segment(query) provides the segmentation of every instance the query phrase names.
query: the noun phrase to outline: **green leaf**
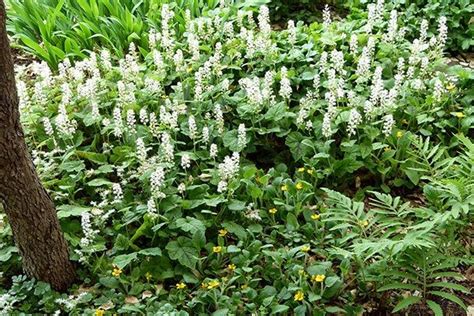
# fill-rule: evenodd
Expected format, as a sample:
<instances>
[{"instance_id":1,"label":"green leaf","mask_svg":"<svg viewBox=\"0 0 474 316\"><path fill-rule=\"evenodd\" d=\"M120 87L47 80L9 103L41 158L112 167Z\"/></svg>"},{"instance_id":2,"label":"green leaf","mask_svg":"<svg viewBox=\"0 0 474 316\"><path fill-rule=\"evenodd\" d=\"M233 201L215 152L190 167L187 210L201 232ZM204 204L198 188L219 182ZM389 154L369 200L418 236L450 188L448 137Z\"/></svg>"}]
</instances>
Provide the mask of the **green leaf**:
<instances>
[{"instance_id":1,"label":"green leaf","mask_svg":"<svg viewBox=\"0 0 474 316\"><path fill-rule=\"evenodd\" d=\"M103 185L109 186L113 183L112 182L106 179L101 178L97 178L92 180L87 183L88 186L96 187L101 186L105 186Z\"/></svg>"},{"instance_id":2,"label":"green leaf","mask_svg":"<svg viewBox=\"0 0 474 316\"><path fill-rule=\"evenodd\" d=\"M128 254L120 255L114 258L113 263L118 267L121 269L122 269L129 264L129 263L137 258L137 253L130 253L132 254Z\"/></svg>"},{"instance_id":3,"label":"green leaf","mask_svg":"<svg viewBox=\"0 0 474 316\"><path fill-rule=\"evenodd\" d=\"M289 230L294 230L298 229L299 225L298 221L296 217L293 213L288 213L287 218L287 226Z\"/></svg>"},{"instance_id":4,"label":"green leaf","mask_svg":"<svg viewBox=\"0 0 474 316\"><path fill-rule=\"evenodd\" d=\"M171 241L167 244L166 249L168 251L170 258L174 260L178 260L182 265L192 269L194 268L198 260L198 251L194 247L191 239L181 236L175 241Z\"/></svg>"},{"instance_id":5,"label":"green leaf","mask_svg":"<svg viewBox=\"0 0 474 316\"><path fill-rule=\"evenodd\" d=\"M461 299L456 296L452 294L440 291L429 291L429 293L433 294L451 301L457 304L466 310L467 308L466 306Z\"/></svg>"},{"instance_id":6,"label":"green leaf","mask_svg":"<svg viewBox=\"0 0 474 316\"><path fill-rule=\"evenodd\" d=\"M398 289L414 290L418 290L418 288L416 285L403 283L390 283L379 288L378 290L379 292L384 291Z\"/></svg>"},{"instance_id":7,"label":"green leaf","mask_svg":"<svg viewBox=\"0 0 474 316\"><path fill-rule=\"evenodd\" d=\"M161 249L158 247L154 247L152 248L148 248L140 250L138 253L139 254L147 256L161 256L162 254Z\"/></svg>"},{"instance_id":8,"label":"green leaf","mask_svg":"<svg viewBox=\"0 0 474 316\"><path fill-rule=\"evenodd\" d=\"M205 226L202 221L199 220L188 216L188 217L184 218L180 218L176 220L176 225L184 231L186 232L190 232L193 234L198 231L200 231L204 232L205 230Z\"/></svg>"},{"instance_id":9,"label":"green leaf","mask_svg":"<svg viewBox=\"0 0 474 316\"><path fill-rule=\"evenodd\" d=\"M81 151L76 151L76 154L81 158L89 160L98 164L106 164L107 162L107 156L103 154L91 152Z\"/></svg>"},{"instance_id":10,"label":"green leaf","mask_svg":"<svg viewBox=\"0 0 474 316\"><path fill-rule=\"evenodd\" d=\"M212 316L224 316L228 315L229 311L229 309L225 308L223 309L216 310L213 314L212 312Z\"/></svg>"},{"instance_id":11,"label":"green leaf","mask_svg":"<svg viewBox=\"0 0 474 316\"><path fill-rule=\"evenodd\" d=\"M9 260L14 252L17 252L17 248L13 246L8 246L10 247L2 248L0 251L0 262L5 262Z\"/></svg>"},{"instance_id":12,"label":"green leaf","mask_svg":"<svg viewBox=\"0 0 474 316\"><path fill-rule=\"evenodd\" d=\"M434 312L435 316L443 316L443 312L441 307L440 306L440 305L435 302L431 300L426 300L427 304L431 309Z\"/></svg>"},{"instance_id":13,"label":"green leaf","mask_svg":"<svg viewBox=\"0 0 474 316\"><path fill-rule=\"evenodd\" d=\"M92 209L89 207L78 206L70 205L61 205L57 207L58 213L57 211L57 215L59 219L66 218L72 216L80 216L82 213L87 212Z\"/></svg>"},{"instance_id":14,"label":"green leaf","mask_svg":"<svg viewBox=\"0 0 474 316\"><path fill-rule=\"evenodd\" d=\"M244 201L235 200L231 200L228 205L229 210L236 211L241 211L245 209L246 209L246 202Z\"/></svg>"},{"instance_id":15,"label":"green leaf","mask_svg":"<svg viewBox=\"0 0 474 316\"><path fill-rule=\"evenodd\" d=\"M272 306L271 313L272 314L276 314L286 312L289 308L289 306L283 305L274 305L276 306Z\"/></svg>"},{"instance_id":16,"label":"green leaf","mask_svg":"<svg viewBox=\"0 0 474 316\"><path fill-rule=\"evenodd\" d=\"M418 303L421 299L421 297L415 296L409 296L400 301L395 307L392 312L394 313L406 308L411 305Z\"/></svg>"},{"instance_id":17,"label":"green leaf","mask_svg":"<svg viewBox=\"0 0 474 316\"><path fill-rule=\"evenodd\" d=\"M470 291L465 287L459 284L452 283L448 282L435 282L428 285L426 286L428 287L442 287L451 289L462 292L466 293L470 293Z\"/></svg>"}]
</instances>

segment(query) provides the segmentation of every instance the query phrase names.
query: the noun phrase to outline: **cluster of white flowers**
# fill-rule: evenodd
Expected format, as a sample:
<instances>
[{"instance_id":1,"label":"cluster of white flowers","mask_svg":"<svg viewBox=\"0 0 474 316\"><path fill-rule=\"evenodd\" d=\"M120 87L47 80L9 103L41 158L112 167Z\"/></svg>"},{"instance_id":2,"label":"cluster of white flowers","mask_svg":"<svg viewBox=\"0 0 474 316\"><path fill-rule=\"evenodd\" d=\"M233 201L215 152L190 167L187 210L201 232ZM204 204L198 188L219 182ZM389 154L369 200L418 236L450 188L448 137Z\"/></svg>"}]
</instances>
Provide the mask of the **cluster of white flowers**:
<instances>
[{"instance_id":1,"label":"cluster of white flowers","mask_svg":"<svg viewBox=\"0 0 474 316\"><path fill-rule=\"evenodd\" d=\"M441 48L444 48L445 45L448 37L447 35L448 33L448 28L446 24L447 23L447 19L445 16L441 16L439 20L438 29L438 43Z\"/></svg>"},{"instance_id":2,"label":"cluster of white flowers","mask_svg":"<svg viewBox=\"0 0 474 316\"><path fill-rule=\"evenodd\" d=\"M91 215L88 211L84 211L81 215L81 225L84 236L80 241L81 247L86 247L92 244L98 232L98 231L93 229L92 227L91 220Z\"/></svg>"},{"instance_id":3,"label":"cluster of white flowers","mask_svg":"<svg viewBox=\"0 0 474 316\"><path fill-rule=\"evenodd\" d=\"M388 28L387 33L384 34L384 40L389 43L394 41L396 39L398 32L398 13L395 9L391 11L390 19L388 24Z\"/></svg>"},{"instance_id":4,"label":"cluster of white flowers","mask_svg":"<svg viewBox=\"0 0 474 316\"><path fill-rule=\"evenodd\" d=\"M229 181L233 179L237 175L239 171L240 161L240 157L238 153L234 152L232 156L226 156L223 162L218 165L218 170L220 178L218 185L217 191L221 193L226 191Z\"/></svg>"},{"instance_id":5,"label":"cluster of white flowers","mask_svg":"<svg viewBox=\"0 0 474 316\"><path fill-rule=\"evenodd\" d=\"M289 19L287 27L288 31L288 37L289 41L291 44L295 44L297 35L297 32L294 21Z\"/></svg>"},{"instance_id":6,"label":"cluster of white flowers","mask_svg":"<svg viewBox=\"0 0 474 316\"><path fill-rule=\"evenodd\" d=\"M160 167L157 167L150 177L150 184L152 195L156 198L163 198L166 196L165 195L161 190L165 183L165 172L164 168Z\"/></svg>"},{"instance_id":7,"label":"cluster of white flowers","mask_svg":"<svg viewBox=\"0 0 474 316\"><path fill-rule=\"evenodd\" d=\"M280 92L279 90L280 97L281 96L285 99L290 99L292 92L291 84L289 79L288 77L288 73L287 68L283 66L281 69Z\"/></svg>"},{"instance_id":8,"label":"cluster of white flowers","mask_svg":"<svg viewBox=\"0 0 474 316\"><path fill-rule=\"evenodd\" d=\"M391 135L393 127L394 127L395 123L393 116L390 113L383 118L383 134L387 137Z\"/></svg>"},{"instance_id":9,"label":"cluster of white flowers","mask_svg":"<svg viewBox=\"0 0 474 316\"><path fill-rule=\"evenodd\" d=\"M112 188L113 195L114 199L113 202L116 203L120 203L123 199L123 191L121 186L120 183L113 183Z\"/></svg>"},{"instance_id":10,"label":"cluster of white flowers","mask_svg":"<svg viewBox=\"0 0 474 316\"><path fill-rule=\"evenodd\" d=\"M347 128L347 132L349 136L349 137L355 135L357 126L361 124L362 122L362 117L360 113L354 108L352 108L350 112L348 125Z\"/></svg>"},{"instance_id":11,"label":"cluster of white flowers","mask_svg":"<svg viewBox=\"0 0 474 316\"><path fill-rule=\"evenodd\" d=\"M181 167L185 170L190 168L191 166L191 161L190 157L188 153L183 153L181 157Z\"/></svg>"},{"instance_id":12,"label":"cluster of white flowers","mask_svg":"<svg viewBox=\"0 0 474 316\"><path fill-rule=\"evenodd\" d=\"M238 132L237 143L240 151L241 151L245 148L247 144L247 140L246 129L245 124L240 124L238 128Z\"/></svg>"},{"instance_id":13,"label":"cluster of white flowers","mask_svg":"<svg viewBox=\"0 0 474 316\"><path fill-rule=\"evenodd\" d=\"M162 48L166 51L172 51L174 47L174 31L173 27L170 27L170 21L173 19L174 15L174 11L171 10L168 4L164 4L162 5L161 16L161 44Z\"/></svg>"},{"instance_id":14,"label":"cluster of white flowers","mask_svg":"<svg viewBox=\"0 0 474 316\"><path fill-rule=\"evenodd\" d=\"M260 107L264 99L262 93L260 89L260 81L258 77L253 77L255 78L242 78L239 82L242 87L245 91L248 98L251 103L256 106L257 110Z\"/></svg>"},{"instance_id":15,"label":"cluster of white flowers","mask_svg":"<svg viewBox=\"0 0 474 316\"><path fill-rule=\"evenodd\" d=\"M146 162L147 158L147 151L148 151L142 138L137 138L136 143L137 150L136 151L137 156L138 160L142 163Z\"/></svg>"},{"instance_id":16,"label":"cluster of white flowers","mask_svg":"<svg viewBox=\"0 0 474 316\"><path fill-rule=\"evenodd\" d=\"M323 11L323 26L327 28L331 23L331 12L329 6L326 4Z\"/></svg>"}]
</instances>

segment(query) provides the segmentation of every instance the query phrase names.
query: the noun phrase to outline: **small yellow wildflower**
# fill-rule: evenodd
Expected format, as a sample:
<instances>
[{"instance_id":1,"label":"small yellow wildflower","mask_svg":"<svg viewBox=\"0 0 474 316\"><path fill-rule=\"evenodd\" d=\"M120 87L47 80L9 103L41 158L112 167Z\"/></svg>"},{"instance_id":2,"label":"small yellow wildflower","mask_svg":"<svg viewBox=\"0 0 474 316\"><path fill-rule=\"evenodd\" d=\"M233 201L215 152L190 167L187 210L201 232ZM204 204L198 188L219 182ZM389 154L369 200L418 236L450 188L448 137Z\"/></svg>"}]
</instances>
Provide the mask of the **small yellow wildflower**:
<instances>
[{"instance_id":1,"label":"small yellow wildflower","mask_svg":"<svg viewBox=\"0 0 474 316\"><path fill-rule=\"evenodd\" d=\"M311 278L312 281L315 282L322 282L324 281L326 277L325 275L321 275L317 274L318 275L313 275Z\"/></svg>"},{"instance_id":2,"label":"small yellow wildflower","mask_svg":"<svg viewBox=\"0 0 474 316\"><path fill-rule=\"evenodd\" d=\"M212 289L218 287L220 284L220 282L216 280L211 281L209 282L207 287L208 289Z\"/></svg>"},{"instance_id":3,"label":"small yellow wildflower","mask_svg":"<svg viewBox=\"0 0 474 316\"><path fill-rule=\"evenodd\" d=\"M234 264L229 264L227 267L228 270L230 271L234 271L236 269L236 265Z\"/></svg>"},{"instance_id":4,"label":"small yellow wildflower","mask_svg":"<svg viewBox=\"0 0 474 316\"><path fill-rule=\"evenodd\" d=\"M186 284L182 282L176 284L176 288L182 290L180 289L184 289L186 288Z\"/></svg>"},{"instance_id":5,"label":"small yellow wildflower","mask_svg":"<svg viewBox=\"0 0 474 316\"><path fill-rule=\"evenodd\" d=\"M303 301L304 297L304 293L301 291L297 291L294 296L294 301Z\"/></svg>"},{"instance_id":6,"label":"small yellow wildflower","mask_svg":"<svg viewBox=\"0 0 474 316\"><path fill-rule=\"evenodd\" d=\"M189 67L187 70L188 73L192 72L193 68L192 70L192 67Z\"/></svg>"},{"instance_id":7,"label":"small yellow wildflower","mask_svg":"<svg viewBox=\"0 0 474 316\"><path fill-rule=\"evenodd\" d=\"M216 253L221 253L222 251L222 247L220 246L214 246L213 248L213 252Z\"/></svg>"},{"instance_id":8,"label":"small yellow wildflower","mask_svg":"<svg viewBox=\"0 0 474 316\"><path fill-rule=\"evenodd\" d=\"M464 118L465 116L466 115L462 112L456 112L455 114L457 118Z\"/></svg>"},{"instance_id":9,"label":"small yellow wildflower","mask_svg":"<svg viewBox=\"0 0 474 316\"><path fill-rule=\"evenodd\" d=\"M104 310L99 308L100 309L96 309L95 314L95 316L102 316L106 313L105 312Z\"/></svg>"},{"instance_id":10,"label":"small yellow wildflower","mask_svg":"<svg viewBox=\"0 0 474 316\"><path fill-rule=\"evenodd\" d=\"M303 189L303 183L299 182L296 184L296 189L299 190Z\"/></svg>"},{"instance_id":11,"label":"small yellow wildflower","mask_svg":"<svg viewBox=\"0 0 474 316\"><path fill-rule=\"evenodd\" d=\"M310 246L306 245L304 245L299 249L303 252L308 252L310 250Z\"/></svg>"},{"instance_id":12,"label":"small yellow wildflower","mask_svg":"<svg viewBox=\"0 0 474 316\"><path fill-rule=\"evenodd\" d=\"M288 191L288 188L286 184L284 185L282 185L281 188L282 191Z\"/></svg>"},{"instance_id":13,"label":"small yellow wildflower","mask_svg":"<svg viewBox=\"0 0 474 316\"><path fill-rule=\"evenodd\" d=\"M113 272L112 270L112 275L115 277L119 277L122 273L123 272L122 269L118 268L119 267L114 267Z\"/></svg>"},{"instance_id":14,"label":"small yellow wildflower","mask_svg":"<svg viewBox=\"0 0 474 316\"><path fill-rule=\"evenodd\" d=\"M456 87L453 83L449 83L447 87L447 89L451 91L452 90L456 88Z\"/></svg>"},{"instance_id":15,"label":"small yellow wildflower","mask_svg":"<svg viewBox=\"0 0 474 316\"><path fill-rule=\"evenodd\" d=\"M308 174L313 175L314 171L313 169L308 169L307 172Z\"/></svg>"},{"instance_id":16,"label":"small yellow wildflower","mask_svg":"<svg viewBox=\"0 0 474 316\"><path fill-rule=\"evenodd\" d=\"M319 215L321 214L312 214L311 217L311 219L315 220L319 220L321 216Z\"/></svg>"},{"instance_id":17,"label":"small yellow wildflower","mask_svg":"<svg viewBox=\"0 0 474 316\"><path fill-rule=\"evenodd\" d=\"M303 167L299 168L296 170L299 172L304 172L305 170L305 168Z\"/></svg>"},{"instance_id":18,"label":"small yellow wildflower","mask_svg":"<svg viewBox=\"0 0 474 316\"><path fill-rule=\"evenodd\" d=\"M401 138L403 136L403 132L402 131L398 131L396 134L397 139L398 138Z\"/></svg>"},{"instance_id":19,"label":"small yellow wildflower","mask_svg":"<svg viewBox=\"0 0 474 316\"><path fill-rule=\"evenodd\" d=\"M225 229L220 229L219 232L219 236L224 237L228 234L228 231Z\"/></svg>"},{"instance_id":20,"label":"small yellow wildflower","mask_svg":"<svg viewBox=\"0 0 474 316\"><path fill-rule=\"evenodd\" d=\"M269 213L272 214L272 215L277 213L277 209L275 208L271 208L270 210L269 208Z\"/></svg>"},{"instance_id":21,"label":"small yellow wildflower","mask_svg":"<svg viewBox=\"0 0 474 316\"><path fill-rule=\"evenodd\" d=\"M201 283L201 288L203 289L207 289L208 287L208 283L204 282Z\"/></svg>"},{"instance_id":22,"label":"small yellow wildflower","mask_svg":"<svg viewBox=\"0 0 474 316\"><path fill-rule=\"evenodd\" d=\"M145 275L146 280L149 282L151 280L152 276L153 275L149 272L148 271Z\"/></svg>"},{"instance_id":23,"label":"small yellow wildflower","mask_svg":"<svg viewBox=\"0 0 474 316\"><path fill-rule=\"evenodd\" d=\"M361 220L360 225L364 227L368 226L369 222L366 220L363 221L362 222Z\"/></svg>"}]
</instances>

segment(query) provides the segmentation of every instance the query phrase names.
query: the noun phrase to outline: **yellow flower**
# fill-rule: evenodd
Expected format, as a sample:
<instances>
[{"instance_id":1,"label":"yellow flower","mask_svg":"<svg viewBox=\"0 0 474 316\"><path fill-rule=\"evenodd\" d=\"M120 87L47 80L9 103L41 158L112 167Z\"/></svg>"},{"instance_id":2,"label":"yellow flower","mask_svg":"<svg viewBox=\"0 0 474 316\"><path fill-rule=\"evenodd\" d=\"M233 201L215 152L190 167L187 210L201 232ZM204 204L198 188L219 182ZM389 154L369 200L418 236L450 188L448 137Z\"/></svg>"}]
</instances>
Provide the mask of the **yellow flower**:
<instances>
[{"instance_id":1,"label":"yellow flower","mask_svg":"<svg viewBox=\"0 0 474 316\"><path fill-rule=\"evenodd\" d=\"M326 277L325 275L321 275L317 274L318 275L313 275L311 278L312 281L315 282L322 282L324 281Z\"/></svg>"},{"instance_id":2,"label":"yellow flower","mask_svg":"<svg viewBox=\"0 0 474 316\"><path fill-rule=\"evenodd\" d=\"M236 265L234 264L229 264L227 267L228 270L233 271L236 269Z\"/></svg>"},{"instance_id":3,"label":"yellow flower","mask_svg":"<svg viewBox=\"0 0 474 316\"><path fill-rule=\"evenodd\" d=\"M203 289L207 289L208 287L208 283L204 282L201 283L201 288Z\"/></svg>"},{"instance_id":4,"label":"yellow flower","mask_svg":"<svg viewBox=\"0 0 474 316\"><path fill-rule=\"evenodd\" d=\"M312 169L308 169L307 172L308 174L312 175L314 172L314 170Z\"/></svg>"},{"instance_id":5,"label":"yellow flower","mask_svg":"<svg viewBox=\"0 0 474 316\"><path fill-rule=\"evenodd\" d=\"M397 139L398 138L401 138L403 136L403 132L402 131L398 131L396 134Z\"/></svg>"},{"instance_id":6,"label":"yellow flower","mask_svg":"<svg viewBox=\"0 0 474 316\"><path fill-rule=\"evenodd\" d=\"M152 276L153 275L149 272L148 271L145 275L146 280L149 282L151 280Z\"/></svg>"},{"instance_id":7,"label":"yellow flower","mask_svg":"<svg viewBox=\"0 0 474 316\"><path fill-rule=\"evenodd\" d=\"M466 115L462 112L456 112L455 114L457 118L464 118L465 116Z\"/></svg>"},{"instance_id":8,"label":"yellow flower","mask_svg":"<svg viewBox=\"0 0 474 316\"><path fill-rule=\"evenodd\" d=\"M303 183L299 182L296 184L296 189L299 190L303 189Z\"/></svg>"},{"instance_id":9,"label":"yellow flower","mask_svg":"<svg viewBox=\"0 0 474 316\"><path fill-rule=\"evenodd\" d=\"M312 214L311 217L311 219L315 220L319 220L320 218L320 214Z\"/></svg>"},{"instance_id":10,"label":"yellow flower","mask_svg":"<svg viewBox=\"0 0 474 316\"><path fill-rule=\"evenodd\" d=\"M362 222L361 220L360 225L364 227L368 226L369 222L366 220L363 221Z\"/></svg>"},{"instance_id":11,"label":"yellow flower","mask_svg":"<svg viewBox=\"0 0 474 316\"><path fill-rule=\"evenodd\" d=\"M225 229L220 229L219 232L219 236L224 237L228 234L228 231Z\"/></svg>"},{"instance_id":12,"label":"yellow flower","mask_svg":"<svg viewBox=\"0 0 474 316\"><path fill-rule=\"evenodd\" d=\"M299 249L303 252L308 252L310 250L310 246L306 245L304 245Z\"/></svg>"},{"instance_id":13,"label":"yellow flower","mask_svg":"<svg viewBox=\"0 0 474 316\"><path fill-rule=\"evenodd\" d=\"M269 208L269 213L272 214L272 215L277 213L277 209L275 208L271 208L270 210Z\"/></svg>"},{"instance_id":14,"label":"yellow flower","mask_svg":"<svg viewBox=\"0 0 474 316\"><path fill-rule=\"evenodd\" d=\"M112 275L115 277L119 277L122 273L123 272L122 269L118 268L119 267L114 267L113 272L112 270Z\"/></svg>"},{"instance_id":15,"label":"yellow flower","mask_svg":"<svg viewBox=\"0 0 474 316\"><path fill-rule=\"evenodd\" d=\"M192 70L192 67L189 67L187 70L188 73L192 72L193 68Z\"/></svg>"},{"instance_id":16,"label":"yellow flower","mask_svg":"<svg viewBox=\"0 0 474 316\"><path fill-rule=\"evenodd\" d=\"M213 248L213 252L216 253L221 253L222 251L222 247L220 246L214 246Z\"/></svg>"},{"instance_id":17,"label":"yellow flower","mask_svg":"<svg viewBox=\"0 0 474 316\"><path fill-rule=\"evenodd\" d=\"M214 281L210 281L207 286L208 289L212 289L218 287L220 284L220 282L216 280L212 280Z\"/></svg>"},{"instance_id":18,"label":"yellow flower","mask_svg":"<svg viewBox=\"0 0 474 316\"><path fill-rule=\"evenodd\" d=\"M305 168L303 167L299 168L296 170L299 172L304 172L305 170Z\"/></svg>"},{"instance_id":19,"label":"yellow flower","mask_svg":"<svg viewBox=\"0 0 474 316\"><path fill-rule=\"evenodd\" d=\"M95 314L95 316L103 316L105 313L106 312L102 309L96 309Z\"/></svg>"},{"instance_id":20,"label":"yellow flower","mask_svg":"<svg viewBox=\"0 0 474 316\"><path fill-rule=\"evenodd\" d=\"M182 282L176 284L176 288L181 290L182 289L186 288L186 284Z\"/></svg>"},{"instance_id":21,"label":"yellow flower","mask_svg":"<svg viewBox=\"0 0 474 316\"><path fill-rule=\"evenodd\" d=\"M281 188L282 191L287 191L288 189L287 185L285 184L286 185L282 185Z\"/></svg>"},{"instance_id":22,"label":"yellow flower","mask_svg":"<svg viewBox=\"0 0 474 316\"><path fill-rule=\"evenodd\" d=\"M453 83L449 83L447 87L448 90L452 90L456 88L456 87Z\"/></svg>"},{"instance_id":23,"label":"yellow flower","mask_svg":"<svg viewBox=\"0 0 474 316\"><path fill-rule=\"evenodd\" d=\"M294 296L294 301L303 301L304 297L304 293L301 291L297 291Z\"/></svg>"}]
</instances>

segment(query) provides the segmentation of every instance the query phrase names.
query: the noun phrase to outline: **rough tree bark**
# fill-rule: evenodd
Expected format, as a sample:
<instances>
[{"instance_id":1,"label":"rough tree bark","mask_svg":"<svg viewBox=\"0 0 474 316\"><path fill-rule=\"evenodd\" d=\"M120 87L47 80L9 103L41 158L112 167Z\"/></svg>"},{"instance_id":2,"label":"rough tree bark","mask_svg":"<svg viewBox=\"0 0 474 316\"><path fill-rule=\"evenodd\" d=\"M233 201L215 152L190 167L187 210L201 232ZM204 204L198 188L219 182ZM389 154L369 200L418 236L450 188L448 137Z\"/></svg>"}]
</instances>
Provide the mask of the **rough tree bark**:
<instances>
[{"instance_id":1,"label":"rough tree bark","mask_svg":"<svg viewBox=\"0 0 474 316\"><path fill-rule=\"evenodd\" d=\"M68 248L59 224L54 205L39 179L24 140L23 131L20 123L19 104L15 82L13 62L6 30L6 13L4 1L0 0L0 201L3 205L13 232L14 239L22 258L23 269L28 276L50 283L55 290L65 290L70 286L75 277L75 270L69 259Z\"/></svg>"}]
</instances>

